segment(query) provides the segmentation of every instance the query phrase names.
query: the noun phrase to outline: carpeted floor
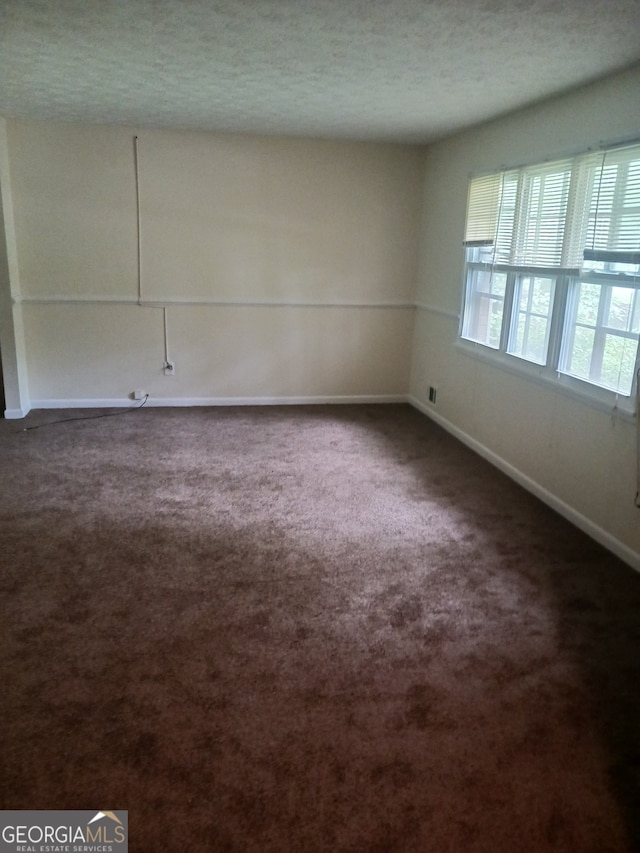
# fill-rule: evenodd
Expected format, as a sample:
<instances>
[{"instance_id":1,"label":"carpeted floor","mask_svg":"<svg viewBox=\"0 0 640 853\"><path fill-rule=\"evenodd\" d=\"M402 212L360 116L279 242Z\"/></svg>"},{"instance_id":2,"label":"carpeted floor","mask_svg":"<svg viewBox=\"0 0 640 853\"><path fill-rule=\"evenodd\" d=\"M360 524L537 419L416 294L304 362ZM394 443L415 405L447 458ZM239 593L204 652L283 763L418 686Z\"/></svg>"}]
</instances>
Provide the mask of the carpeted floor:
<instances>
[{"instance_id":1,"label":"carpeted floor","mask_svg":"<svg viewBox=\"0 0 640 853\"><path fill-rule=\"evenodd\" d=\"M130 850L139 853L219 851L420 851L472 853L483 851L630 851L640 849L640 577L415 411L405 406L143 409L119 416L22 429L79 412L36 412L23 421L0 421L1 508L0 807L7 809L129 809Z\"/></svg>"}]
</instances>

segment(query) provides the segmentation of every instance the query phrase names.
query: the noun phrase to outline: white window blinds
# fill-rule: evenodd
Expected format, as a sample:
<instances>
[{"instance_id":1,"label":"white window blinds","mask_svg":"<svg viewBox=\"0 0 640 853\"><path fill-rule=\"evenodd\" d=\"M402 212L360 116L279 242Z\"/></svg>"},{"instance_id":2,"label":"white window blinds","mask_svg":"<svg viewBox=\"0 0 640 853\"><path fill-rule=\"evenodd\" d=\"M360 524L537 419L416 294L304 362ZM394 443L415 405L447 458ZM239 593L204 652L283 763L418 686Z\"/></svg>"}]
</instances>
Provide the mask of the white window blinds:
<instances>
[{"instance_id":1,"label":"white window blinds","mask_svg":"<svg viewBox=\"0 0 640 853\"><path fill-rule=\"evenodd\" d=\"M584 257L589 260L629 263L635 264L640 263L640 145L627 148L605 151L598 168L595 171Z\"/></svg>"},{"instance_id":2,"label":"white window blinds","mask_svg":"<svg viewBox=\"0 0 640 853\"><path fill-rule=\"evenodd\" d=\"M522 168L472 179L469 184L465 246L489 245L494 247L494 262L504 265L579 270L584 259L640 263L640 144Z\"/></svg>"},{"instance_id":3,"label":"white window blinds","mask_svg":"<svg viewBox=\"0 0 640 853\"><path fill-rule=\"evenodd\" d=\"M500 190L502 178L500 174L491 175L474 178L469 185L467 208L467 216L464 243L467 246L474 246L493 245L495 241L500 201Z\"/></svg>"},{"instance_id":4,"label":"white window blinds","mask_svg":"<svg viewBox=\"0 0 640 853\"><path fill-rule=\"evenodd\" d=\"M564 257L563 250L568 197L571 178L571 161L565 161L549 165L521 170L517 197L511 263L528 266L557 267L563 266Z\"/></svg>"}]
</instances>

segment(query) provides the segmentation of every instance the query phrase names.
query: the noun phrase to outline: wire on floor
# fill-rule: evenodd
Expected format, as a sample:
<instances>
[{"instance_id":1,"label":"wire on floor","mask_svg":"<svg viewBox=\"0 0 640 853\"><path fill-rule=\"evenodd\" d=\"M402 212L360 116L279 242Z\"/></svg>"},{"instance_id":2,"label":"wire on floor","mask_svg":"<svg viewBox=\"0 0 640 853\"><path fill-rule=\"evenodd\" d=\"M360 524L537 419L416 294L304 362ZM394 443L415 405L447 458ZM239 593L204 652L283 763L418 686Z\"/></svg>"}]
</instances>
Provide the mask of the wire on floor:
<instances>
[{"instance_id":1,"label":"wire on floor","mask_svg":"<svg viewBox=\"0 0 640 853\"><path fill-rule=\"evenodd\" d=\"M29 431L48 426L76 421L80 421L97 419L127 414L140 409L145 405L149 397L147 393L139 406L132 407L114 412L102 413L97 415L79 416L68 418L64 418L44 423L24 427L23 431Z\"/></svg>"}]
</instances>

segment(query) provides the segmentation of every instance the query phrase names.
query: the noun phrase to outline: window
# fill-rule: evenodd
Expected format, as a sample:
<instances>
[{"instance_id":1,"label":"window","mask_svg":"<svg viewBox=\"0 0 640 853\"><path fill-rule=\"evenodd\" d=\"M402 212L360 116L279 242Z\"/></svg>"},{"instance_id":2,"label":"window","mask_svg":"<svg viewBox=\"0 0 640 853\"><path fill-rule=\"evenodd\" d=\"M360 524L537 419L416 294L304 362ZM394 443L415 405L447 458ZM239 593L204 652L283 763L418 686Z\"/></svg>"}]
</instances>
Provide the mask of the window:
<instances>
[{"instance_id":1,"label":"window","mask_svg":"<svg viewBox=\"0 0 640 853\"><path fill-rule=\"evenodd\" d=\"M640 145L633 145L474 178L469 186L465 240L466 254L466 283L460 339L471 342L499 363L631 411L637 390L638 348L640 326Z\"/></svg>"}]
</instances>

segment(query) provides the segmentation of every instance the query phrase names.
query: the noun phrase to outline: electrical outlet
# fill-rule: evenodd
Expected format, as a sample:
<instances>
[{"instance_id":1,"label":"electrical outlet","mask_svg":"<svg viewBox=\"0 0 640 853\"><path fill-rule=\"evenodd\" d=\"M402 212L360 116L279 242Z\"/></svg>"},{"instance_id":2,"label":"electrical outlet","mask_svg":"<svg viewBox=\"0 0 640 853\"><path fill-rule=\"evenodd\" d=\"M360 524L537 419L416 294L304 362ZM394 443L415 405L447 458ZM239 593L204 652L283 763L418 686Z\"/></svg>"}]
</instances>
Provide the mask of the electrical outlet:
<instances>
[{"instance_id":1,"label":"electrical outlet","mask_svg":"<svg viewBox=\"0 0 640 853\"><path fill-rule=\"evenodd\" d=\"M428 396L429 402L433 404L434 405L436 404L437 388L433 386L429 386L429 391Z\"/></svg>"},{"instance_id":2,"label":"electrical outlet","mask_svg":"<svg viewBox=\"0 0 640 853\"><path fill-rule=\"evenodd\" d=\"M148 396L148 392L144 390L135 390L132 392L132 396L133 400L139 401L144 399Z\"/></svg>"},{"instance_id":3,"label":"electrical outlet","mask_svg":"<svg viewBox=\"0 0 640 853\"><path fill-rule=\"evenodd\" d=\"M175 361L165 361L163 368L164 374L168 376L175 376Z\"/></svg>"}]
</instances>

